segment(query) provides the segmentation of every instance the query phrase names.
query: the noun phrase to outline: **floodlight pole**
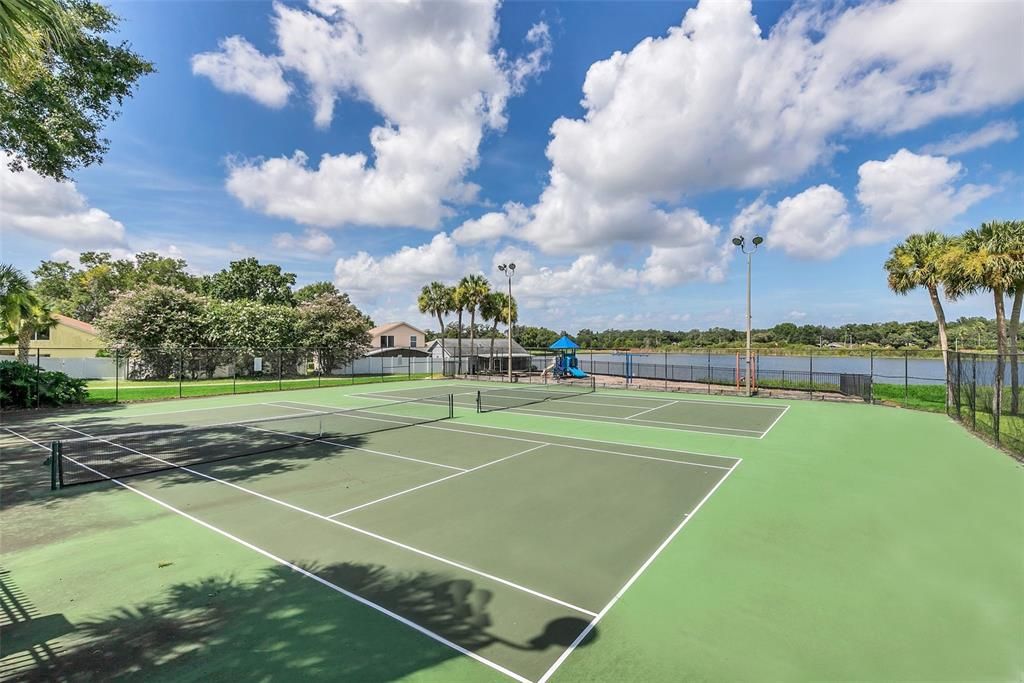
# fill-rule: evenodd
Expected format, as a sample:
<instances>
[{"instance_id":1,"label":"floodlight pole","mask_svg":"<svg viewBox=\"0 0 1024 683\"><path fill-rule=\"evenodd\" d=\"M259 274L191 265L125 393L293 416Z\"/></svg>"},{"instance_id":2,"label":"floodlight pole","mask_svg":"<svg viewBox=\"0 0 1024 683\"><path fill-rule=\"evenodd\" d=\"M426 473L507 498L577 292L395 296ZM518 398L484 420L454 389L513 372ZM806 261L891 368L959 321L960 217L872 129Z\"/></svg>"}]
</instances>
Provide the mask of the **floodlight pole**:
<instances>
[{"instance_id":1,"label":"floodlight pole","mask_svg":"<svg viewBox=\"0 0 1024 683\"><path fill-rule=\"evenodd\" d=\"M514 263L498 265L498 269L507 277L508 289L508 298L506 312L508 355L508 382L512 384L512 322L511 318L512 308L512 279L516 267Z\"/></svg>"},{"instance_id":2,"label":"floodlight pole","mask_svg":"<svg viewBox=\"0 0 1024 683\"><path fill-rule=\"evenodd\" d=\"M747 256L746 326L746 337L745 362L746 366L745 379L745 393L748 397L752 395L752 318L751 295L752 269L752 255L763 242L763 237L755 236L752 240L753 246L748 252L744 236L733 238L732 242Z\"/></svg>"}]
</instances>

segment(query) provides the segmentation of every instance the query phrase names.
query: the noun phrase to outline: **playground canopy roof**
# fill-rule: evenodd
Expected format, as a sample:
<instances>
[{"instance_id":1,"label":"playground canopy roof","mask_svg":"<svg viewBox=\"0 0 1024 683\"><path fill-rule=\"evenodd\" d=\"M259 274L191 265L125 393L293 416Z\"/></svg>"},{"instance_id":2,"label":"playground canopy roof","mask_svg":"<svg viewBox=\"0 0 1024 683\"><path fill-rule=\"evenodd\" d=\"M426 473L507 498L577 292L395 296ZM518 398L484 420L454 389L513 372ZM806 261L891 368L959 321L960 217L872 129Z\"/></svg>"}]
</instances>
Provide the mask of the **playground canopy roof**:
<instances>
[{"instance_id":1,"label":"playground canopy roof","mask_svg":"<svg viewBox=\"0 0 1024 683\"><path fill-rule=\"evenodd\" d=\"M580 347L566 335L564 335L550 346L549 349L553 350L576 349Z\"/></svg>"}]
</instances>

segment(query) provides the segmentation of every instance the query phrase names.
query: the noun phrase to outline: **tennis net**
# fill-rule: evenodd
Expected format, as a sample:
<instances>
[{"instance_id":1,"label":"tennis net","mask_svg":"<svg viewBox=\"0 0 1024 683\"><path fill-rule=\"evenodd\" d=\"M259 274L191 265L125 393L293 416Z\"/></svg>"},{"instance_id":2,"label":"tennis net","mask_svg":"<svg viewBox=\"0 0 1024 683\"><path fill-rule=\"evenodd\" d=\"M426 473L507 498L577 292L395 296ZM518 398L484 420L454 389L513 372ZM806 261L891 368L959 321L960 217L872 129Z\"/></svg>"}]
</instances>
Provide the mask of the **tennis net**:
<instances>
[{"instance_id":1,"label":"tennis net","mask_svg":"<svg viewBox=\"0 0 1024 683\"><path fill-rule=\"evenodd\" d=\"M52 442L51 450L51 488L58 488L99 481L127 477L277 451L328 439L342 446L355 446L360 436L448 419L453 416L453 396L446 394L341 410L308 410L302 413L224 423L101 435L91 435ZM328 453L319 448L311 457L322 457Z\"/></svg>"},{"instance_id":2,"label":"tennis net","mask_svg":"<svg viewBox=\"0 0 1024 683\"><path fill-rule=\"evenodd\" d=\"M479 390L477 396L477 410L482 413L526 406L547 401L563 399L594 392L596 387L594 377L590 376L583 378L574 378L555 381L543 385L507 386L492 390Z\"/></svg>"}]
</instances>

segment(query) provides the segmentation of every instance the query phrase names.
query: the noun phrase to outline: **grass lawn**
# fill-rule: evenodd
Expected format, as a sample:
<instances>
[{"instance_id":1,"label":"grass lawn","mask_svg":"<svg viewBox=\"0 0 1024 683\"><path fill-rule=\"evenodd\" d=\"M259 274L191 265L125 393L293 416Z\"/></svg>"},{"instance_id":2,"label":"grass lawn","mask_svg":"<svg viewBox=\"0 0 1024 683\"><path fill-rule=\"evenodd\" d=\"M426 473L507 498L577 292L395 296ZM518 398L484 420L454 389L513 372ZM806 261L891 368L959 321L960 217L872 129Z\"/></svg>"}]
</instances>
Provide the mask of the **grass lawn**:
<instances>
[{"instance_id":1,"label":"grass lawn","mask_svg":"<svg viewBox=\"0 0 1024 683\"><path fill-rule=\"evenodd\" d=\"M304 379L282 379L279 384L277 379L256 380L206 379L182 381L180 388L177 381L119 381L117 388L112 380L93 380L88 383L89 396L86 403L110 403L116 400L122 402L159 400L183 397L212 396L286 390L347 386L363 384L407 381L430 378L429 373L412 374L308 378Z\"/></svg>"}]
</instances>

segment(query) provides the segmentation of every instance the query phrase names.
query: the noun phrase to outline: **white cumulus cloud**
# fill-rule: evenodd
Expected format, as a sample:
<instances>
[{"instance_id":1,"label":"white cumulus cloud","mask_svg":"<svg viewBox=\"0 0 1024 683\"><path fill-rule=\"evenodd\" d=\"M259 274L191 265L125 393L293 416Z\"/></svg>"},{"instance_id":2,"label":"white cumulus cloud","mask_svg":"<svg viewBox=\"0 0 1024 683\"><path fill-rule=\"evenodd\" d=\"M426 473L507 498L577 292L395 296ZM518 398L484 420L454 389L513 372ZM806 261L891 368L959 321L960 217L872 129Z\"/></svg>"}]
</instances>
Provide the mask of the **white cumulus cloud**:
<instances>
[{"instance_id":1,"label":"white cumulus cloud","mask_svg":"<svg viewBox=\"0 0 1024 683\"><path fill-rule=\"evenodd\" d=\"M73 182L59 182L41 175L30 169L18 172L8 169L8 157L0 153L0 204L3 208L2 224L5 232L10 229L38 239L54 241L61 248L78 248L85 249L123 245L125 238L125 227L103 210L90 206L86 197L79 192Z\"/></svg>"},{"instance_id":2,"label":"white cumulus cloud","mask_svg":"<svg viewBox=\"0 0 1024 683\"><path fill-rule=\"evenodd\" d=\"M789 254L801 258L824 260L833 258L843 251L849 244L850 215L847 211L847 201L843 194L830 185L823 184L808 189L794 196L782 199L775 207L769 232L765 240L769 247L779 247Z\"/></svg>"},{"instance_id":3,"label":"white cumulus cloud","mask_svg":"<svg viewBox=\"0 0 1024 683\"><path fill-rule=\"evenodd\" d=\"M869 222L868 228L860 233L858 239L862 242L873 242L905 236L913 232L942 228L977 202L994 193L996 188L986 185L963 184L957 187L956 182L962 174L962 165L944 157L920 155L902 149L883 161L869 161L859 166L858 200L864 206Z\"/></svg>"},{"instance_id":4,"label":"white cumulus cloud","mask_svg":"<svg viewBox=\"0 0 1024 683\"><path fill-rule=\"evenodd\" d=\"M487 241L492 241L511 235L529 220L529 213L526 207L519 203L509 202L503 207L503 211L487 213L476 219L471 219L464 222L452 232L452 237L458 244L470 244Z\"/></svg>"},{"instance_id":5,"label":"white cumulus cloud","mask_svg":"<svg viewBox=\"0 0 1024 683\"><path fill-rule=\"evenodd\" d=\"M222 91L246 95L268 107L279 108L285 105L291 92L291 86L285 81L280 63L275 58L265 56L241 36L231 36L219 41L220 51L195 54L191 60L193 74L206 76Z\"/></svg>"},{"instance_id":6,"label":"white cumulus cloud","mask_svg":"<svg viewBox=\"0 0 1024 683\"><path fill-rule=\"evenodd\" d=\"M443 232L435 235L430 242L416 247L406 246L393 253L378 257L362 251L350 257L338 259L334 269L335 283L341 290L362 294L364 299L383 293L404 290L411 292L433 280L455 280L476 269L475 264L463 257L451 237Z\"/></svg>"},{"instance_id":7,"label":"white cumulus cloud","mask_svg":"<svg viewBox=\"0 0 1024 683\"><path fill-rule=\"evenodd\" d=\"M497 2L352 2L337 0L312 0L308 10L275 3L273 24L279 53L256 60L250 50L225 41L221 51L201 56L218 67L213 73L252 73L251 63L278 66L305 81L317 126L329 126L338 97L350 97L370 103L384 120L370 131L372 154L354 153L325 154L314 165L301 150L286 158L233 160L226 186L246 207L305 224L324 227L352 224L433 228L459 204L474 200L479 188L463 179L477 165L479 146L485 130L504 128L507 98L521 91L527 79L543 71L552 45L546 24L538 24L526 35L531 52L515 60L496 48Z\"/></svg>"}]
</instances>

